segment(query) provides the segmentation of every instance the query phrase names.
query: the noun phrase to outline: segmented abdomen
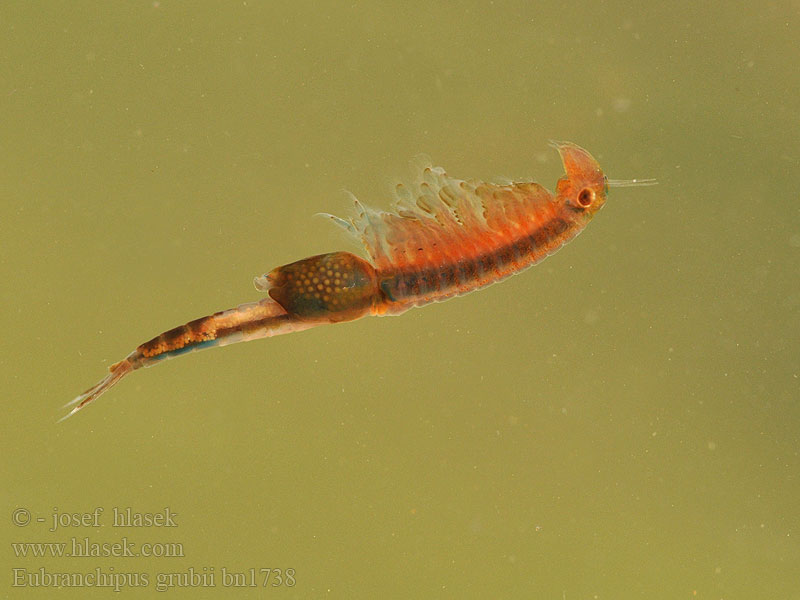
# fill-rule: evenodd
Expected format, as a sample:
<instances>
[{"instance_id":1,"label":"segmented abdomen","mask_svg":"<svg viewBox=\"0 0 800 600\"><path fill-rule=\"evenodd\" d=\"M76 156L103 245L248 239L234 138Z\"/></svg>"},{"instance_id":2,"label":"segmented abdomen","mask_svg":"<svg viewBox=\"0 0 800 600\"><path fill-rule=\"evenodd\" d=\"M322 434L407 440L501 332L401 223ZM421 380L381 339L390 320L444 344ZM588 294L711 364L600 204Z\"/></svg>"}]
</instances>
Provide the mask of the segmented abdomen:
<instances>
[{"instance_id":1,"label":"segmented abdomen","mask_svg":"<svg viewBox=\"0 0 800 600\"><path fill-rule=\"evenodd\" d=\"M466 294L516 274L533 265L555 251L579 232L572 221L559 215L555 215L537 226L531 231L495 248L487 249L478 253L470 253L466 247L460 256L452 256L436 265L421 267L407 266L403 268L389 269L378 273L379 286L385 298L385 314L398 314L413 307L444 300L454 296Z\"/></svg>"},{"instance_id":2,"label":"segmented abdomen","mask_svg":"<svg viewBox=\"0 0 800 600\"><path fill-rule=\"evenodd\" d=\"M134 367L147 366L158 360L169 358L188 352L208 347L228 344L264 337L264 324L273 322L286 313L277 303L267 299L258 302L248 303L204 317L195 320L167 331L140 345L130 358Z\"/></svg>"}]
</instances>

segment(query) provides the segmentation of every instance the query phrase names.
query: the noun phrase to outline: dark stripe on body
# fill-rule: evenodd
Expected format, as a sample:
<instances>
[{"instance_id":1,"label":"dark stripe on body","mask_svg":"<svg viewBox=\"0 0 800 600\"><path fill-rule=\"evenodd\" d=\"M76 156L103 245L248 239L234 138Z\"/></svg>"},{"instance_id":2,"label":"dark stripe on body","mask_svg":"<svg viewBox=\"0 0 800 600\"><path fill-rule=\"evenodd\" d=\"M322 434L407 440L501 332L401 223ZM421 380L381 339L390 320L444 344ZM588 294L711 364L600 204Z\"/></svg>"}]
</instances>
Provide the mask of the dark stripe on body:
<instances>
[{"instance_id":1,"label":"dark stripe on body","mask_svg":"<svg viewBox=\"0 0 800 600\"><path fill-rule=\"evenodd\" d=\"M513 241L497 249L483 253L473 258L466 258L440 266L418 269L412 267L393 271L384 277L379 276L381 289L389 302L399 302L405 299L433 295L437 292L452 290L460 286L481 283L488 278L488 283L499 279L505 274L500 272L510 265L520 268L530 265L535 251L540 251L543 255L552 247L564 242L564 233L570 229L572 223L560 217L556 217L547 221L528 235Z\"/></svg>"}]
</instances>

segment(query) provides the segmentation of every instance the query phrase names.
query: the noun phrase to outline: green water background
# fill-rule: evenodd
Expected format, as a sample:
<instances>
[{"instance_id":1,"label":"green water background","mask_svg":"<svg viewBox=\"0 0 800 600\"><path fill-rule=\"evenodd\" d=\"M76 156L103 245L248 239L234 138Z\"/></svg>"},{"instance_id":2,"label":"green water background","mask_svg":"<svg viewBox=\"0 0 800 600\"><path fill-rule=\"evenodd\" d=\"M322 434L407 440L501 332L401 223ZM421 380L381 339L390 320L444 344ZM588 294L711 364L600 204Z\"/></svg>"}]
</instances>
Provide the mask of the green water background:
<instances>
[{"instance_id":1,"label":"green water background","mask_svg":"<svg viewBox=\"0 0 800 600\"><path fill-rule=\"evenodd\" d=\"M158 574L216 569L215 587L171 589L169 597L668 599L800 598L800 283L800 71L798 64L799 2L732 3L330 2L5 2L0 7L0 257L3 400L0 597L113 597L110 589L13 589L14 569L56 572L133 572L149 574L149 587L123 590L120 597L154 597ZM347 213L346 188L373 205L389 208L392 177L407 175L409 158L424 151L456 177L533 179L552 189L562 170L548 139L572 140L592 152L612 178L656 177L658 187L613 190L608 203L583 235L533 270L476 294L390 319L371 319L192 355L131 376L90 409L58 426L59 406L99 379L109 365L157 333L202 315L259 298L251 278L278 265L323 251L357 249L314 212ZM125 536L134 544L181 543L182 557L21 558L12 542L114 542ZM295 587L225 589L221 570L295 569ZM113 508L176 513L177 527L121 529L110 527ZM86 513L103 507L102 525L50 530L52 512ZM20 508L31 512L28 526L12 523Z\"/></svg>"}]
</instances>

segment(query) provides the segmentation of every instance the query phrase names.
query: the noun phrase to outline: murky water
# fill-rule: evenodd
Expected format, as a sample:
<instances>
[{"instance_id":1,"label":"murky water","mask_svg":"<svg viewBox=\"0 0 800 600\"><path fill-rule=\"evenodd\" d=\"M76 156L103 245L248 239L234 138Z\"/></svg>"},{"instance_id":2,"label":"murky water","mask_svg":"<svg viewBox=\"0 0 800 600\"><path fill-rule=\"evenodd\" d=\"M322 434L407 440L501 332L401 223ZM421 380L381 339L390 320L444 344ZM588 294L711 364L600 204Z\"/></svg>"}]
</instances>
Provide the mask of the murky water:
<instances>
[{"instance_id":1,"label":"murky water","mask_svg":"<svg viewBox=\"0 0 800 600\"><path fill-rule=\"evenodd\" d=\"M800 175L800 73L795 67L800 5L790 2L715 5L606 3L554 4L294 3L291 8L256 2L189 5L165 2L5 4L0 8L0 157L2 319L6 422L2 445L3 597L109 597L115 587L138 599L168 588L170 597L490 598L607 599L630 598L799 598L800 450ZM456 177L533 179L552 189L562 169L548 139L569 139L589 149L613 178L656 177L658 187L617 189L584 234L533 270L481 292L391 319L370 319L191 355L133 375L87 410L59 426L60 406L100 378L107 367L153 335L193 318L259 298L251 278L281 264L326 250L358 250L315 212L347 213L345 188L376 207L389 208L391 180L408 173L408 159L424 151Z\"/></svg>"}]
</instances>

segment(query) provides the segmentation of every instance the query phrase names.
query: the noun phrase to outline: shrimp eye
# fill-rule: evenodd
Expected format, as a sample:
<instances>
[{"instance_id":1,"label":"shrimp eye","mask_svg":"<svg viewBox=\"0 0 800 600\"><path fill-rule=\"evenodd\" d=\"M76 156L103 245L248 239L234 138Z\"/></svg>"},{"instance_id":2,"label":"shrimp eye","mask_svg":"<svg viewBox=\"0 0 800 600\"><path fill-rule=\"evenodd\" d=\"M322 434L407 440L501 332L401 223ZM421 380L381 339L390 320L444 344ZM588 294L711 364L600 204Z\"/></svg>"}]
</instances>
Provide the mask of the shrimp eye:
<instances>
[{"instance_id":1,"label":"shrimp eye","mask_svg":"<svg viewBox=\"0 0 800 600\"><path fill-rule=\"evenodd\" d=\"M595 193L592 189L588 188L583 188L579 193L577 197L577 202L581 207L586 208L591 205L595 198Z\"/></svg>"}]
</instances>

